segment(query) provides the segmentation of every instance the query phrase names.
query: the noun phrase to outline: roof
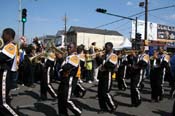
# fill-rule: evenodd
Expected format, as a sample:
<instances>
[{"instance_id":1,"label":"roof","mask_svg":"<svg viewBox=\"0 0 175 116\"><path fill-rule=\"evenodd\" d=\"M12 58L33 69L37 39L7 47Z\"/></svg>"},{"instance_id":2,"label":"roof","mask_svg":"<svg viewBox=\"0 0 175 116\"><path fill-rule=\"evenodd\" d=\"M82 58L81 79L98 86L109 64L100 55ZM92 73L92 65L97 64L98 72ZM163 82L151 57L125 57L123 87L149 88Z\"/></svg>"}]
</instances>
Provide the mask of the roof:
<instances>
[{"instance_id":1,"label":"roof","mask_svg":"<svg viewBox=\"0 0 175 116\"><path fill-rule=\"evenodd\" d=\"M123 36L123 35L116 31L110 30L108 30L104 29L106 30L99 29L89 28L83 27L71 26L68 32L81 32L92 33L99 34L112 35Z\"/></svg>"},{"instance_id":2,"label":"roof","mask_svg":"<svg viewBox=\"0 0 175 116\"><path fill-rule=\"evenodd\" d=\"M65 34L65 30L59 30L58 32L57 30L56 36L64 35Z\"/></svg>"}]
</instances>

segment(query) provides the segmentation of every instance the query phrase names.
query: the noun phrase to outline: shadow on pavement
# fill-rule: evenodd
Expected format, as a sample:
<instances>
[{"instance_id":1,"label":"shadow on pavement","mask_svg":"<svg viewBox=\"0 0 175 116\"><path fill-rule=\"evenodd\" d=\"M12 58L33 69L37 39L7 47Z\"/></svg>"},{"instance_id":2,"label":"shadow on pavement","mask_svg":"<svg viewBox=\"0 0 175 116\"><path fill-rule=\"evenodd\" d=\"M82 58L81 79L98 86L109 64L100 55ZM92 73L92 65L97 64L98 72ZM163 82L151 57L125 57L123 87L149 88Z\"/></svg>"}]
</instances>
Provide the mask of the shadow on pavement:
<instances>
[{"instance_id":1,"label":"shadow on pavement","mask_svg":"<svg viewBox=\"0 0 175 116\"><path fill-rule=\"evenodd\" d=\"M151 94L151 90L149 88L149 90L145 88L147 87L145 87L140 91L142 95L143 94Z\"/></svg>"},{"instance_id":2,"label":"shadow on pavement","mask_svg":"<svg viewBox=\"0 0 175 116\"><path fill-rule=\"evenodd\" d=\"M87 88L87 91L93 92L97 93L97 90L91 89L92 88Z\"/></svg>"},{"instance_id":3,"label":"shadow on pavement","mask_svg":"<svg viewBox=\"0 0 175 116\"><path fill-rule=\"evenodd\" d=\"M31 105L26 105L15 108L18 110L16 110L19 115L20 116L29 116L25 114L24 114L19 111L21 109L31 110L31 111L44 113L46 116L58 116L56 110L52 107L44 103L35 103ZM51 104L50 102L49 104Z\"/></svg>"},{"instance_id":4,"label":"shadow on pavement","mask_svg":"<svg viewBox=\"0 0 175 116\"><path fill-rule=\"evenodd\" d=\"M161 116L172 116L171 113L160 110L156 110L158 111L152 111L153 113L158 114Z\"/></svg>"},{"instance_id":5,"label":"shadow on pavement","mask_svg":"<svg viewBox=\"0 0 175 116\"><path fill-rule=\"evenodd\" d=\"M115 96L119 96L126 97L130 98L131 97L130 94L126 93L125 94L123 90L123 92L118 91L113 95Z\"/></svg>"},{"instance_id":6,"label":"shadow on pavement","mask_svg":"<svg viewBox=\"0 0 175 116\"><path fill-rule=\"evenodd\" d=\"M151 99L146 99L148 98L141 97L141 100L144 102L151 102Z\"/></svg>"},{"instance_id":7,"label":"shadow on pavement","mask_svg":"<svg viewBox=\"0 0 175 116\"><path fill-rule=\"evenodd\" d=\"M114 115L119 116L135 116L137 115L128 114L120 112L115 112Z\"/></svg>"},{"instance_id":8,"label":"shadow on pavement","mask_svg":"<svg viewBox=\"0 0 175 116\"><path fill-rule=\"evenodd\" d=\"M29 108L29 110L40 112L44 113L46 116L58 116L56 110L50 106L43 103L35 103L34 105L35 109L33 108Z\"/></svg>"},{"instance_id":9,"label":"shadow on pavement","mask_svg":"<svg viewBox=\"0 0 175 116\"><path fill-rule=\"evenodd\" d=\"M125 103L118 101L116 101L118 102L114 101L119 104L119 106L133 107L131 106L133 105L126 103Z\"/></svg>"},{"instance_id":10,"label":"shadow on pavement","mask_svg":"<svg viewBox=\"0 0 175 116\"><path fill-rule=\"evenodd\" d=\"M38 111L43 113L47 116L57 116L57 113L55 109L50 106L47 105L42 103L35 103L35 107L37 110Z\"/></svg>"},{"instance_id":11,"label":"shadow on pavement","mask_svg":"<svg viewBox=\"0 0 175 116\"><path fill-rule=\"evenodd\" d=\"M18 110L15 110L18 115L21 116L30 116L28 115L23 113Z\"/></svg>"},{"instance_id":12,"label":"shadow on pavement","mask_svg":"<svg viewBox=\"0 0 175 116\"><path fill-rule=\"evenodd\" d=\"M100 110L95 108L89 106L89 105L83 103L77 100L73 100L80 106L81 106L81 108L86 110L94 112L98 112Z\"/></svg>"},{"instance_id":13,"label":"shadow on pavement","mask_svg":"<svg viewBox=\"0 0 175 116\"><path fill-rule=\"evenodd\" d=\"M41 99L40 98L39 94L36 93L32 91L26 91L23 93L19 93L19 95L27 95L33 97L33 98L39 100L37 99Z\"/></svg>"}]
</instances>

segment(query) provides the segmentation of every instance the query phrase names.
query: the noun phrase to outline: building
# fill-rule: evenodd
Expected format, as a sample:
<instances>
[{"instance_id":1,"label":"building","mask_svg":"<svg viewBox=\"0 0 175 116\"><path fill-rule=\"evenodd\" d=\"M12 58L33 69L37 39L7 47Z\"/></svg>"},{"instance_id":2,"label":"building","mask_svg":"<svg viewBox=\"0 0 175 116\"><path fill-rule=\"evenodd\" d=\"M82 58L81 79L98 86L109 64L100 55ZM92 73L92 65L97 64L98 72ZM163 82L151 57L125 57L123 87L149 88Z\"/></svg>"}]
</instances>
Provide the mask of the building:
<instances>
[{"instance_id":1,"label":"building","mask_svg":"<svg viewBox=\"0 0 175 116\"><path fill-rule=\"evenodd\" d=\"M64 47L67 43L74 42L78 45L82 45L81 44L85 45L86 48L89 48L91 45L91 43L96 42L96 45L97 47L102 49L104 46L106 42L112 42L114 46L114 49L131 48L131 42L121 34L119 32L110 30L95 29L91 28L81 27L71 26L67 32L66 37L63 30L59 31L58 31L56 35L48 35L38 38L46 45L48 45L48 43L56 43L54 44L58 47Z\"/></svg>"},{"instance_id":2,"label":"building","mask_svg":"<svg viewBox=\"0 0 175 116\"><path fill-rule=\"evenodd\" d=\"M127 48L131 48L131 42L121 34L119 32L110 30L95 29L91 28L81 27L71 26L68 31L67 34L67 38L64 40L68 43L70 42L74 42L78 45L83 44L87 47L90 47L91 43L96 42L96 46L100 48L103 48L106 42L112 42L114 46L115 49Z\"/></svg>"}]
</instances>

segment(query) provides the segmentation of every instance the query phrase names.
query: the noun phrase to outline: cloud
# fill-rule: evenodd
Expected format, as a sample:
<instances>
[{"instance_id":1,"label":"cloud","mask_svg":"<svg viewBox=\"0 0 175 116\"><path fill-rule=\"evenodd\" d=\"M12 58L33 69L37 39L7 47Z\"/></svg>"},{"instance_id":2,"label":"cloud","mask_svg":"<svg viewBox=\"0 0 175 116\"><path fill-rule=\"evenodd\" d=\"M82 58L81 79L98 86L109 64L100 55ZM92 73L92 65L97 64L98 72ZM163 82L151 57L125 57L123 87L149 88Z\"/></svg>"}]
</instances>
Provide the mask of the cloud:
<instances>
[{"instance_id":1,"label":"cloud","mask_svg":"<svg viewBox=\"0 0 175 116\"><path fill-rule=\"evenodd\" d=\"M175 20L175 14L171 14L173 15L169 15L165 17L166 19Z\"/></svg>"},{"instance_id":2,"label":"cloud","mask_svg":"<svg viewBox=\"0 0 175 116\"><path fill-rule=\"evenodd\" d=\"M132 6L134 4L130 1L129 1L125 4L128 6Z\"/></svg>"}]
</instances>

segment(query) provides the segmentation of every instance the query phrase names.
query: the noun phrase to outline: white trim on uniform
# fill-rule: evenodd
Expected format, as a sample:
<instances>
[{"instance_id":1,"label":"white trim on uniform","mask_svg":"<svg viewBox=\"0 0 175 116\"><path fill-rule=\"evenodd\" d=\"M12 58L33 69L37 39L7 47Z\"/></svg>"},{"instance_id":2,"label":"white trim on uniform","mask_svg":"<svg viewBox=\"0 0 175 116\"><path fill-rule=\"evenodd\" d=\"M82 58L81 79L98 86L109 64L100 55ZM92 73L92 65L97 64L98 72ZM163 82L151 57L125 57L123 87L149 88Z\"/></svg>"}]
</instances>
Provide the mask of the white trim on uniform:
<instances>
[{"instance_id":1,"label":"white trim on uniform","mask_svg":"<svg viewBox=\"0 0 175 116\"><path fill-rule=\"evenodd\" d=\"M136 89L136 90L138 94L138 99L140 100L141 99L140 92L137 86Z\"/></svg>"},{"instance_id":2,"label":"white trim on uniform","mask_svg":"<svg viewBox=\"0 0 175 116\"><path fill-rule=\"evenodd\" d=\"M81 114L82 113L80 109L76 107L74 103L73 102L69 100L68 103L70 103L75 110Z\"/></svg>"},{"instance_id":3,"label":"white trim on uniform","mask_svg":"<svg viewBox=\"0 0 175 116\"><path fill-rule=\"evenodd\" d=\"M7 71L6 69L3 73L2 82L2 96L3 106L14 116L18 116L14 111L6 102L6 81L7 75Z\"/></svg>"},{"instance_id":4,"label":"white trim on uniform","mask_svg":"<svg viewBox=\"0 0 175 116\"><path fill-rule=\"evenodd\" d=\"M47 74L47 83L48 87L52 92L55 96L56 98L57 96L57 95L53 89L50 84L50 71L51 67L48 67Z\"/></svg>"},{"instance_id":5,"label":"white trim on uniform","mask_svg":"<svg viewBox=\"0 0 175 116\"><path fill-rule=\"evenodd\" d=\"M108 96L110 103L113 105L111 106L115 106L115 105L112 99L110 94L108 93L107 94L107 98Z\"/></svg>"},{"instance_id":6,"label":"white trim on uniform","mask_svg":"<svg viewBox=\"0 0 175 116\"><path fill-rule=\"evenodd\" d=\"M126 72L127 66L125 64L124 69L124 74L123 78L127 77L126 76Z\"/></svg>"},{"instance_id":7,"label":"white trim on uniform","mask_svg":"<svg viewBox=\"0 0 175 116\"><path fill-rule=\"evenodd\" d=\"M75 110L81 114L81 113L80 109L76 107L72 101L70 99L72 91L72 84L73 78L74 77L70 76L69 83L68 94L67 101Z\"/></svg>"},{"instance_id":8,"label":"white trim on uniform","mask_svg":"<svg viewBox=\"0 0 175 116\"><path fill-rule=\"evenodd\" d=\"M163 72L162 79L162 84L164 84L165 75L166 71L166 68L163 68Z\"/></svg>"},{"instance_id":9,"label":"white trim on uniform","mask_svg":"<svg viewBox=\"0 0 175 116\"><path fill-rule=\"evenodd\" d=\"M81 89L85 91L85 90L79 82L77 84Z\"/></svg>"},{"instance_id":10,"label":"white trim on uniform","mask_svg":"<svg viewBox=\"0 0 175 116\"><path fill-rule=\"evenodd\" d=\"M109 72L108 79L108 91L110 89L111 83L111 72Z\"/></svg>"},{"instance_id":11,"label":"white trim on uniform","mask_svg":"<svg viewBox=\"0 0 175 116\"><path fill-rule=\"evenodd\" d=\"M142 68L140 71L140 76L139 81L137 85L137 87L139 87L142 80L143 70Z\"/></svg>"},{"instance_id":12,"label":"white trim on uniform","mask_svg":"<svg viewBox=\"0 0 175 116\"><path fill-rule=\"evenodd\" d=\"M72 90L72 84L73 78L74 77L70 76L69 83L68 96L67 101L71 100L70 99L71 94Z\"/></svg>"}]
</instances>

